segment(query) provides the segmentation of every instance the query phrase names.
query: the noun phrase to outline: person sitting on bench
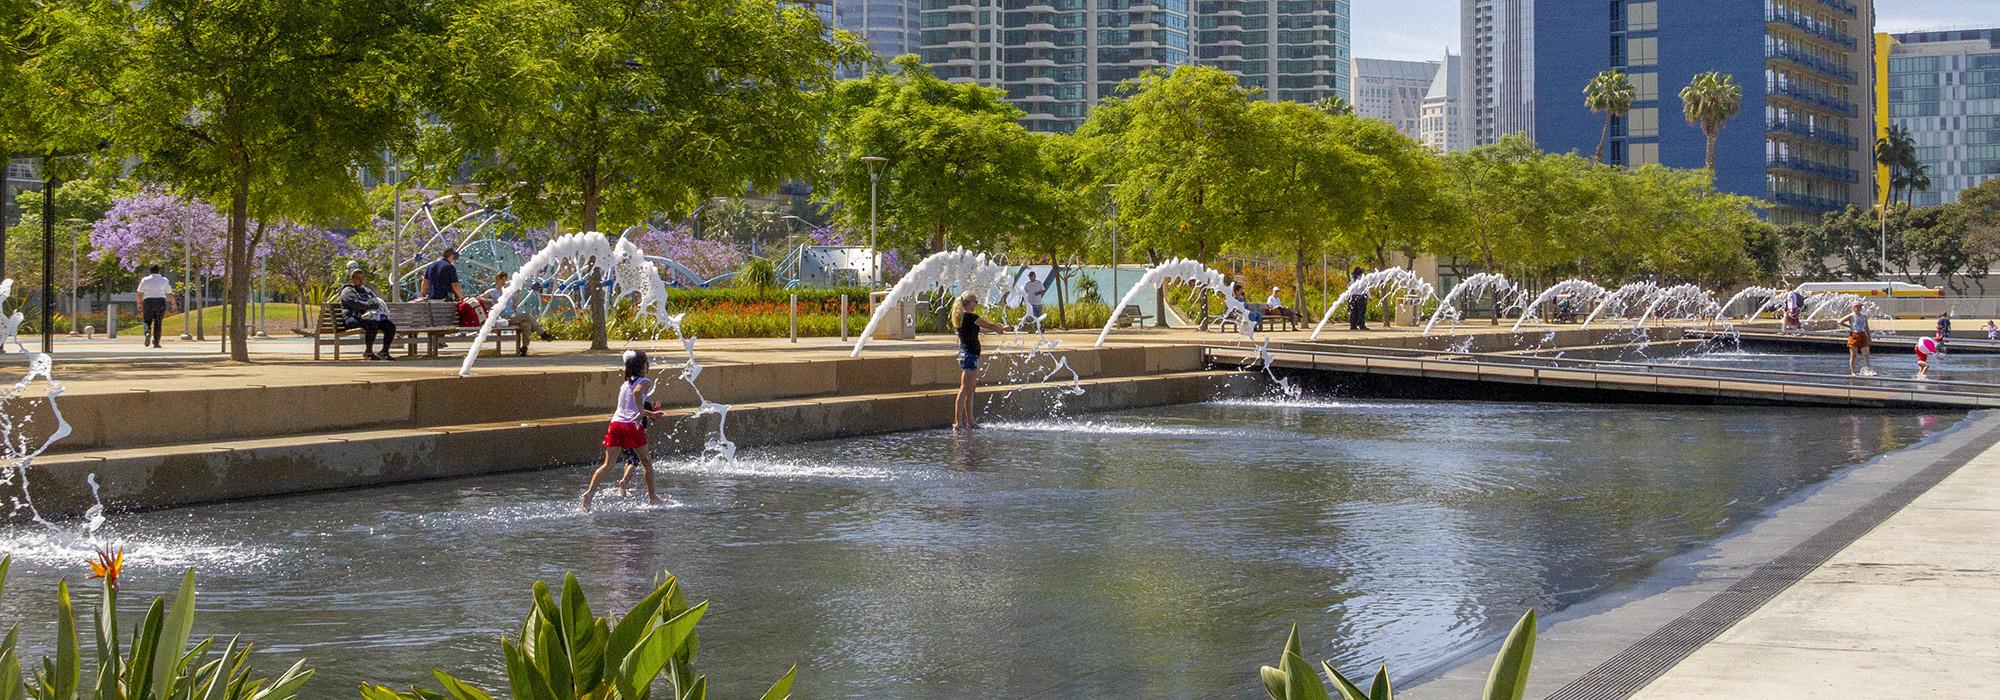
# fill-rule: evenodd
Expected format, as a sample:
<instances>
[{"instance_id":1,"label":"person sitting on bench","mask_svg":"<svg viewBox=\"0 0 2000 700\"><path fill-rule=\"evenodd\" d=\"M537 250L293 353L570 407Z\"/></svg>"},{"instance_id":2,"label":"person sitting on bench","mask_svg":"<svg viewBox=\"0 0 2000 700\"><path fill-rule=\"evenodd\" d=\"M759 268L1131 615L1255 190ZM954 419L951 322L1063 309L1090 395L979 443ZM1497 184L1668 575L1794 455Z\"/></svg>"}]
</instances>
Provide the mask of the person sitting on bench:
<instances>
[{"instance_id":1,"label":"person sitting on bench","mask_svg":"<svg viewBox=\"0 0 2000 700\"><path fill-rule=\"evenodd\" d=\"M1288 319L1293 317L1294 312L1282 304L1282 300L1279 294L1279 287L1273 287L1265 302L1265 311L1267 315Z\"/></svg>"},{"instance_id":2,"label":"person sitting on bench","mask_svg":"<svg viewBox=\"0 0 2000 700\"><path fill-rule=\"evenodd\" d=\"M391 360L390 350L395 334L395 325L389 318L386 305L380 296L366 286L364 273L357 268L350 270L348 281L338 292L337 299L345 315L343 325L362 328L364 344L364 357L368 360ZM379 355L372 351L375 337L379 332L382 336L381 351Z\"/></svg>"}]
</instances>

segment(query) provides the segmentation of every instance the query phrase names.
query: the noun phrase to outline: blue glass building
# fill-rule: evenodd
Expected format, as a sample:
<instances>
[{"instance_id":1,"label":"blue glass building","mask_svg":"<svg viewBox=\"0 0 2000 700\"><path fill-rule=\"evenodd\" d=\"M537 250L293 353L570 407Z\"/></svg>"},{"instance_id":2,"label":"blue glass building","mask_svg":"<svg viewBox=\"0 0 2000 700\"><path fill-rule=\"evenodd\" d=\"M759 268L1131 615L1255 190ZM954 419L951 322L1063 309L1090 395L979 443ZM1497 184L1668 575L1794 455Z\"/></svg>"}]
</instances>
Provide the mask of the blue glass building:
<instances>
[{"instance_id":1,"label":"blue glass building","mask_svg":"<svg viewBox=\"0 0 2000 700\"><path fill-rule=\"evenodd\" d=\"M1510 82L1521 96L1486 110L1490 122L1506 108L1523 115L1524 127L1472 130L1485 143L1512 130L1526 132L1546 151L1593 153L1601 138L1605 117L1586 108L1582 89L1598 72L1615 68L1630 75L1638 96L1632 112L1614 121L1606 161L1628 165L1657 163L1686 168L1703 167L1706 139L1699 126L1686 122L1677 92L1701 72L1716 71L1732 76L1742 89L1742 111L1722 128L1717 144L1717 188L1771 201L1774 222L1816 220L1820 213L1870 201L1871 183L1862 176L1872 170L1872 0L1601 0L1597 1L1465 0L1469 5L1498 5L1495 15L1505 20L1512 9L1515 23L1496 22L1496 30L1512 30L1517 36L1487 43L1522 47L1528 55L1500 62L1486 84L1471 83L1473 93L1501 94ZM1480 38L1468 31L1467 42Z\"/></svg>"}]
</instances>

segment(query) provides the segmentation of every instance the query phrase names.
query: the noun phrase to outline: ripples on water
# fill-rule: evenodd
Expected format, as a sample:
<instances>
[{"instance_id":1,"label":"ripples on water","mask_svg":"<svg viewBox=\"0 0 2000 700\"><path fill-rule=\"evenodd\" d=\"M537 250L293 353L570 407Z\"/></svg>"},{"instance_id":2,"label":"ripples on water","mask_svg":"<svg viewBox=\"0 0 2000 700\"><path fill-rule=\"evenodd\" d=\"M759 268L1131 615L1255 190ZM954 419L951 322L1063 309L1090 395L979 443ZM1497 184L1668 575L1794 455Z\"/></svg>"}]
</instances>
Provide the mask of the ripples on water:
<instances>
[{"instance_id":1,"label":"ripples on water","mask_svg":"<svg viewBox=\"0 0 2000 700\"><path fill-rule=\"evenodd\" d=\"M1255 676L1296 620L1314 645L1308 652L1353 669L1385 661L1402 668L1431 662L1501 632L1525 607L1555 608L1640 580L1663 558L1699 545L1839 468L1912 443L1959 416L1794 409L1669 408L1311 399L1226 401L1062 419L993 422L974 435L924 431L751 451L729 467L670 460L659 466L659 487L679 503L655 507L607 494L593 514L573 509L587 468L453 480L120 516L110 526L131 548L126 599L136 605L171 583L181 566L202 570L201 631L240 632L275 653L306 654L322 671L314 696L340 697L364 679L409 684L437 665L498 685L498 634L518 626L530 582L578 571L597 607L627 607L667 568L714 606L702 629L702 661L726 695L752 695L794 662L801 665L801 691L814 697L1257 697ZM58 575L81 580L83 548L41 530L0 532L0 544L19 561L0 608L0 622L26 618L31 643L46 643L48 596Z\"/></svg>"}]
</instances>

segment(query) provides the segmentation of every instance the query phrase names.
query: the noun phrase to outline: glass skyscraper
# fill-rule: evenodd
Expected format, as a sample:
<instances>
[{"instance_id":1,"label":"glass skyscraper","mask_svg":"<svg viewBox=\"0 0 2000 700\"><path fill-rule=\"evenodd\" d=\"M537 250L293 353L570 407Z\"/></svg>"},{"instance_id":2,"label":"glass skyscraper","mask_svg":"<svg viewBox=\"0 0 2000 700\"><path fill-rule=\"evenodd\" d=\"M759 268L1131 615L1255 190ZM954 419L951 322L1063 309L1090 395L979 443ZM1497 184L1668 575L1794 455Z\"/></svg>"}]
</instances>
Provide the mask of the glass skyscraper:
<instances>
[{"instance_id":1,"label":"glass skyscraper","mask_svg":"<svg viewBox=\"0 0 2000 700\"><path fill-rule=\"evenodd\" d=\"M1930 206L1957 201L1960 192L2000 174L2000 28L1897 33L1887 61L1888 123L1906 128L1916 143L1918 160L1924 165L1931 182L1930 189L1907 195L1916 206Z\"/></svg>"}]
</instances>

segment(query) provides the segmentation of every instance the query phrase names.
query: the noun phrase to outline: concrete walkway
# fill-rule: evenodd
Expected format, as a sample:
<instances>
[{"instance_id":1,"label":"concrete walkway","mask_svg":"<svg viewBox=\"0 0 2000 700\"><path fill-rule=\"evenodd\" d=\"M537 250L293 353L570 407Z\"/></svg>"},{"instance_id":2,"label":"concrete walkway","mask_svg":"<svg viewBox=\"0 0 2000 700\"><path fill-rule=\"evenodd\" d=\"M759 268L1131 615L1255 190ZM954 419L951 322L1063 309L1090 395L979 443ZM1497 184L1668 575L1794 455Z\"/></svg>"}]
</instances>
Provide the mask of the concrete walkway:
<instances>
[{"instance_id":1,"label":"concrete walkway","mask_svg":"<svg viewBox=\"0 0 2000 700\"><path fill-rule=\"evenodd\" d=\"M1939 484L1633 696L1645 700L1736 698L1816 698L1877 694L1887 697L1988 698L2000 696L2000 575L2000 549L1994 538L2000 530L2000 446L1984 451Z\"/></svg>"}]
</instances>

